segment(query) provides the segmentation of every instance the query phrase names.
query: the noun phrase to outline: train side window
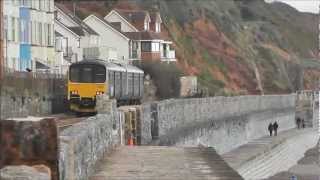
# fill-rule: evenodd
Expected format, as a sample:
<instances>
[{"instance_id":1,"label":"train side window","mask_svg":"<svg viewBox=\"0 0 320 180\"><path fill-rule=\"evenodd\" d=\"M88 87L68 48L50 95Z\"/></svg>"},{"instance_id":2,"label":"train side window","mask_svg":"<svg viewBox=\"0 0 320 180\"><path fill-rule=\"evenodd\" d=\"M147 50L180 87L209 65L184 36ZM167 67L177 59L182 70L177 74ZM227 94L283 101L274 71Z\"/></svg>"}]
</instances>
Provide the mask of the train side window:
<instances>
[{"instance_id":1,"label":"train side window","mask_svg":"<svg viewBox=\"0 0 320 180\"><path fill-rule=\"evenodd\" d=\"M104 83L106 79L106 71L105 67L101 66L96 66L94 73L94 82L97 83Z\"/></svg>"}]
</instances>

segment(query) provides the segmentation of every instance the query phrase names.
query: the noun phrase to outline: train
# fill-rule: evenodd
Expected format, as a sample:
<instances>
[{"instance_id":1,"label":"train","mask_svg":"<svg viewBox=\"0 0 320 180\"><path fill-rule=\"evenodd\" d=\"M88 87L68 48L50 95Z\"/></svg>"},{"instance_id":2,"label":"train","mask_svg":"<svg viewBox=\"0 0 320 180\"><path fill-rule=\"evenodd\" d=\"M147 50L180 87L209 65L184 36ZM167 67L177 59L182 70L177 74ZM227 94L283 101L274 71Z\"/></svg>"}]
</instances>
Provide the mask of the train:
<instances>
[{"instance_id":1,"label":"train","mask_svg":"<svg viewBox=\"0 0 320 180\"><path fill-rule=\"evenodd\" d=\"M104 94L108 95L110 99L116 99L118 105L125 105L140 104L143 96L143 89L144 71L132 65L124 65L97 59L91 59L87 60L84 60L71 64L68 71L68 98L70 110L77 113L96 113L96 96Z\"/></svg>"}]
</instances>

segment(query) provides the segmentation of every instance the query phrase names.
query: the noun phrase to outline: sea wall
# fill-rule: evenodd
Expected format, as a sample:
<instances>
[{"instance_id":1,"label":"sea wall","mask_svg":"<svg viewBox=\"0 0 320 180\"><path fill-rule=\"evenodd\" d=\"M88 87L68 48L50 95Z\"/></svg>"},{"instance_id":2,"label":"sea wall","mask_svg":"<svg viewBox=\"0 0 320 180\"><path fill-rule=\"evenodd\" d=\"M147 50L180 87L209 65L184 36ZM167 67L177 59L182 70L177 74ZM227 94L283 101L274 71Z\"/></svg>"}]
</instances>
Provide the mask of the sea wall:
<instances>
[{"instance_id":1,"label":"sea wall","mask_svg":"<svg viewBox=\"0 0 320 180\"><path fill-rule=\"evenodd\" d=\"M198 98L190 99L172 99L149 104L142 105L142 121L146 121L150 122L150 135L145 139L158 139L160 145L175 145L192 146L201 144L208 146L213 146L220 153L227 152L234 148L246 143L251 140L264 136L268 134L267 127L269 123L277 121L279 125L279 131L290 129L295 127L295 95L268 95L266 96L249 96L227 97Z\"/></svg>"}]
</instances>

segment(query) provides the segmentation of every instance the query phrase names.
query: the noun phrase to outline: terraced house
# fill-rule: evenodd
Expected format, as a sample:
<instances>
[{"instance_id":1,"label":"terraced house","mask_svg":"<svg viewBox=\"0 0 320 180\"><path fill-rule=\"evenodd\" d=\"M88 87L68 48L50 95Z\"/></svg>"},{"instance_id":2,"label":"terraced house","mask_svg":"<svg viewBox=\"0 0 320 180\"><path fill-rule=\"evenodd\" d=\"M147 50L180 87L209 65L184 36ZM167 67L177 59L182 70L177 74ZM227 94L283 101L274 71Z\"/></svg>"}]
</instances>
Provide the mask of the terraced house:
<instances>
[{"instance_id":1,"label":"terraced house","mask_svg":"<svg viewBox=\"0 0 320 180\"><path fill-rule=\"evenodd\" d=\"M6 70L23 71L35 71L46 70L50 71L55 59L54 48L54 17L53 13L54 7L54 0L6 0L3 2L4 40L4 65Z\"/></svg>"},{"instance_id":2,"label":"terraced house","mask_svg":"<svg viewBox=\"0 0 320 180\"><path fill-rule=\"evenodd\" d=\"M148 11L138 10L134 10L114 9L105 16L104 18L93 15L89 16L83 21L89 26L100 34L102 38L101 43L116 46L118 53L118 59L130 62L140 60L176 61L175 52L171 46L172 42L161 33L162 20L159 12L149 13Z\"/></svg>"},{"instance_id":3,"label":"terraced house","mask_svg":"<svg viewBox=\"0 0 320 180\"><path fill-rule=\"evenodd\" d=\"M71 63L80 61L86 58L92 58L93 56L97 56L96 58L104 59L106 57L99 57L100 40L100 36L91 28L84 23L70 11L59 4L55 4L55 24L56 46L55 45L56 53L56 59L55 70L61 73L65 73L68 67ZM108 58L112 58L109 55Z\"/></svg>"}]
</instances>

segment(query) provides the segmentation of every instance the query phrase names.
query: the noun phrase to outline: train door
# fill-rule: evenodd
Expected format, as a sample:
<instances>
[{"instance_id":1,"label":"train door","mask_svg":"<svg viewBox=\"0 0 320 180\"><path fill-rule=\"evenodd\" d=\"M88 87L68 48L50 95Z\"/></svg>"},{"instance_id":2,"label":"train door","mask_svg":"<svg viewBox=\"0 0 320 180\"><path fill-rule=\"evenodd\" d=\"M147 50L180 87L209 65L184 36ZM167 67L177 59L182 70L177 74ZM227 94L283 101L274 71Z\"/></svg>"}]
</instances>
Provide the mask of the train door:
<instances>
[{"instance_id":1,"label":"train door","mask_svg":"<svg viewBox=\"0 0 320 180\"><path fill-rule=\"evenodd\" d=\"M114 72L109 70L108 73L109 80L108 78L109 82L109 94L110 98L113 98L115 95L114 91L115 93L114 80Z\"/></svg>"}]
</instances>

